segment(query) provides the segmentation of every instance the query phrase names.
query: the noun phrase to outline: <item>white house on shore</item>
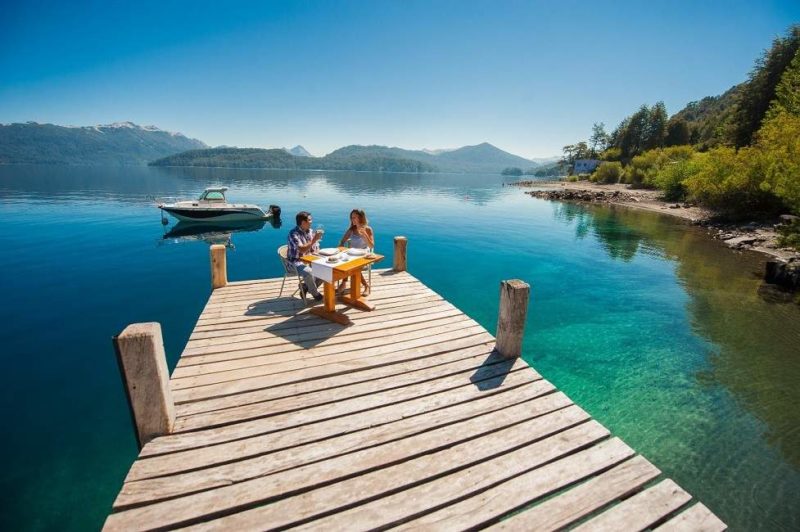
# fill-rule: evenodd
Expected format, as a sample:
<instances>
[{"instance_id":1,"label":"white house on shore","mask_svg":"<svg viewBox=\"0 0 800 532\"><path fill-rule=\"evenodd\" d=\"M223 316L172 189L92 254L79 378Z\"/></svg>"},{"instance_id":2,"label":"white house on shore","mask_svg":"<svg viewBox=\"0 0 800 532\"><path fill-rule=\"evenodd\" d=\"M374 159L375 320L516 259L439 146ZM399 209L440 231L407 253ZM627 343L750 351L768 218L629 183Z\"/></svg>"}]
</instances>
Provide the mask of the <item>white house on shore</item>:
<instances>
[{"instance_id":1,"label":"white house on shore","mask_svg":"<svg viewBox=\"0 0 800 532\"><path fill-rule=\"evenodd\" d=\"M575 161L574 168L574 173L576 174L589 173L593 172L602 161L595 159L579 159Z\"/></svg>"}]
</instances>

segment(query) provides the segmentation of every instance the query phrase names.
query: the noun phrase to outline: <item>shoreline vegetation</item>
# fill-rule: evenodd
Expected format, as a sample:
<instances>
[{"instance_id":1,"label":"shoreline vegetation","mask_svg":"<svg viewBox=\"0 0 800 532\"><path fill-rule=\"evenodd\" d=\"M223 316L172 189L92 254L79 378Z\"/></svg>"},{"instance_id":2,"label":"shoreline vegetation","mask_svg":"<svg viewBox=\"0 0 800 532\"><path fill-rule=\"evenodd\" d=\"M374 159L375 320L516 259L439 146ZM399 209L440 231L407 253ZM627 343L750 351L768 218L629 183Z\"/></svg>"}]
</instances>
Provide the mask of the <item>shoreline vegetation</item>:
<instances>
[{"instance_id":1,"label":"shoreline vegetation","mask_svg":"<svg viewBox=\"0 0 800 532\"><path fill-rule=\"evenodd\" d=\"M767 281L771 278L770 268L777 269L779 283L794 290L800 289L800 169L800 25L792 25L756 62L747 80L718 97L707 97L668 117L663 101L651 106L643 105L608 134L603 123L595 123L589 140L565 146L560 164L569 174L563 190L535 192L531 195L550 199L619 203L690 218L713 229L714 235L736 249L754 249L780 259L768 268ZM609 193L596 189L595 185L626 187ZM701 216L696 213L698 208L706 212Z\"/></svg>"},{"instance_id":2,"label":"shoreline vegetation","mask_svg":"<svg viewBox=\"0 0 800 532\"><path fill-rule=\"evenodd\" d=\"M544 182L534 180L510 183L506 185L524 188L534 188L539 189L524 192L532 197L554 201L616 205L668 215L683 220L692 225L707 227L714 238L725 241L732 249L757 251L776 258L788 260L796 257L800 259L800 252L790 247L781 246L778 241L780 235L777 229L795 219L790 215L772 222L763 221L733 222L719 219L713 211L691 203L667 201L658 190L634 189L625 184L603 184L587 182L551 181Z\"/></svg>"}]
</instances>

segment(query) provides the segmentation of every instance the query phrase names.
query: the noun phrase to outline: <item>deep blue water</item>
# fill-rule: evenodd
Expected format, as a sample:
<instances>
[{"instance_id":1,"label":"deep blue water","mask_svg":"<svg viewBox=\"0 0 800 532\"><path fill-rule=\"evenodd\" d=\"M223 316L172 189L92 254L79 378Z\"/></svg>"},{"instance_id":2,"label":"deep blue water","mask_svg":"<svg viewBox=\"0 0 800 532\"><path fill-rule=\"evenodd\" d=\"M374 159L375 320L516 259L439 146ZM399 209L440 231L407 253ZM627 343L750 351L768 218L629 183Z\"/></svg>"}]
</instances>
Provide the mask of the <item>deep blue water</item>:
<instances>
[{"instance_id":1,"label":"deep blue water","mask_svg":"<svg viewBox=\"0 0 800 532\"><path fill-rule=\"evenodd\" d=\"M533 366L610 429L712 509L735 530L798 530L800 519L800 306L779 301L760 287L761 257L734 253L696 229L655 214L608 208L585 208L533 199L514 187L503 187L501 176L294 172L249 170L0 166L0 257L2 261L0 320L0 405L6 422L0 444L5 466L0 471L0 530L86 530L100 527L137 451L110 338L132 321L161 322L169 361L174 365L210 292L208 242L189 238L164 238L165 230L150 197L193 197L211 184L227 184L231 200L283 207L284 227L232 233L227 267L230 281L283 275L274 250L284 242L296 211L306 209L325 225L331 245L346 228L351 208L365 208L377 233L377 250L391 256L393 236L408 236L409 271L494 333L500 279L521 278L533 286L523 355ZM452 257L470 259L455 267Z\"/></svg>"}]
</instances>

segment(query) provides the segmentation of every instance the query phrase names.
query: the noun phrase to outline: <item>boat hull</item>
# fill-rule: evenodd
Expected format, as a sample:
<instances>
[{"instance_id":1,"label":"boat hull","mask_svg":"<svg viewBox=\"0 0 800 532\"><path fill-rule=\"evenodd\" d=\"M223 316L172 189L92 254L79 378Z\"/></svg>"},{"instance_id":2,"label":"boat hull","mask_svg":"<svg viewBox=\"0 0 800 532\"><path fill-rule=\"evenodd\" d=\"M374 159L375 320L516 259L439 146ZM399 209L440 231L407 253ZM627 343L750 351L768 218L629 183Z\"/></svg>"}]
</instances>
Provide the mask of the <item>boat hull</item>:
<instances>
[{"instance_id":1,"label":"boat hull","mask_svg":"<svg viewBox=\"0 0 800 532\"><path fill-rule=\"evenodd\" d=\"M214 208L196 208L174 207L162 206L161 209L177 219L181 221L192 222L219 222L246 221L265 220L270 217L259 209Z\"/></svg>"}]
</instances>

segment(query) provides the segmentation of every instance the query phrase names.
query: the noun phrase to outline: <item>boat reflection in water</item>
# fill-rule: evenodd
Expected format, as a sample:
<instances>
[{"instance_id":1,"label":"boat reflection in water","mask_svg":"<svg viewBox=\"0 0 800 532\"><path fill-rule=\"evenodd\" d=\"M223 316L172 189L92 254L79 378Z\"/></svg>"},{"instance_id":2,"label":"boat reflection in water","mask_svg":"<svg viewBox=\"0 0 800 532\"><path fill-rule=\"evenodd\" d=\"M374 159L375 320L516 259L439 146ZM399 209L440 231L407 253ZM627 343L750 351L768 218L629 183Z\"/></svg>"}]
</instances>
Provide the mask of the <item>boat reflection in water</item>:
<instances>
[{"instance_id":1,"label":"boat reflection in water","mask_svg":"<svg viewBox=\"0 0 800 532\"><path fill-rule=\"evenodd\" d=\"M242 232L255 232L261 230L266 225L266 220L252 220L250 221L237 221L208 223L196 222L179 222L164 234L159 244L201 241L210 244L222 244L229 248L234 248L231 238L233 233ZM280 219L271 221L272 227L280 227Z\"/></svg>"}]
</instances>

